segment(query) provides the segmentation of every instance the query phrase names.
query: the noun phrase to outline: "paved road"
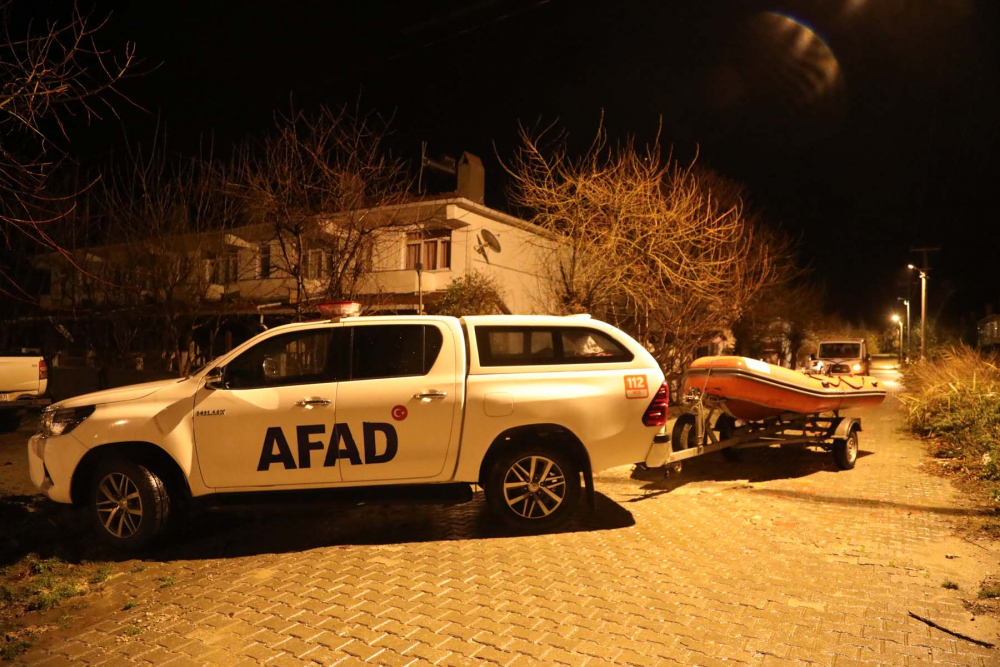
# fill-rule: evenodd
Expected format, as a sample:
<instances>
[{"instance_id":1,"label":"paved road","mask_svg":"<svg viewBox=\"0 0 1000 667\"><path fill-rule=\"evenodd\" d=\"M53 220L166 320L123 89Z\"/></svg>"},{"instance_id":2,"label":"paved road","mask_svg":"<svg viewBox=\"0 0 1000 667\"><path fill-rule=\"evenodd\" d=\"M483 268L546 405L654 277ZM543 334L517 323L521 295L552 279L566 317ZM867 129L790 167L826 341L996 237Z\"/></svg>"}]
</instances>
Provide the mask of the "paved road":
<instances>
[{"instance_id":1,"label":"paved road","mask_svg":"<svg viewBox=\"0 0 1000 667\"><path fill-rule=\"evenodd\" d=\"M896 432L899 420L894 399L864 415L863 453L855 471L837 472L828 453L804 451L753 451L742 464L730 464L717 455L688 463L680 476L633 478L625 467L598 476L599 511L581 515L566 532L530 537L506 536L491 530L480 495L461 505L299 509L248 516L206 515L171 547L133 573L134 562L124 562L105 590L69 629L50 633L22 659L33 665L203 664L248 665L449 665L494 664L777 666L784 665L1000 665L1000 654L944 633L910 617L910 611L947 627L970 627L959 593L941 588L951 562L938 552L949 543L953 522L967 513L947 481L924 472L922 446ZM125 599L140 601L133 609L122 610Z\"/></svg>"}]
</instances>

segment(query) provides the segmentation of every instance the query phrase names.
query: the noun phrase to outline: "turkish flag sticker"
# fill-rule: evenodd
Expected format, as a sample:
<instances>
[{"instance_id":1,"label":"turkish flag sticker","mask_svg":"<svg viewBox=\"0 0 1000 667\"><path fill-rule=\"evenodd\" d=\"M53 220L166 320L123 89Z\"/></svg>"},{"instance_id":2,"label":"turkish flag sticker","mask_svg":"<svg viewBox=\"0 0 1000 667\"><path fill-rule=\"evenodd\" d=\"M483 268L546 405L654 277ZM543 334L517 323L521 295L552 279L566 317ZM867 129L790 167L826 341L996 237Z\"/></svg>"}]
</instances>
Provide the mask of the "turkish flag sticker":
<instances>
[{"instance_id":1,"label":"turkish flag sticker","mask_svg":"<svg viewBox=\"0 0 1000 667\"><path fill-rule=\"evenodd\" d=\"M397 405L391 409L391 414L392 418L397 421L401 421L406 419L408 415L408 411L406 407L402 405Z\"/></svg>"}]
</instances>

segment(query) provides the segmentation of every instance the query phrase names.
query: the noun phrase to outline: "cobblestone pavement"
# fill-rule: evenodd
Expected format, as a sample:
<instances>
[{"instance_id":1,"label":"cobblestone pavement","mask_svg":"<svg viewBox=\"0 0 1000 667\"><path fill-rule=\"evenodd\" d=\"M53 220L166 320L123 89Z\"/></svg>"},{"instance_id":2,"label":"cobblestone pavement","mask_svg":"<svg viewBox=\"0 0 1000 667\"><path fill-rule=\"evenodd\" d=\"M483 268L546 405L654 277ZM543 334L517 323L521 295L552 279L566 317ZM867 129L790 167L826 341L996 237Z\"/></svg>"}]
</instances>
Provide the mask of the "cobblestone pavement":
<instances>
[{"instance_id":1,"label":"cobblestone pavement","mask_svg":"<svg viewBox=\"0 0 1000 667\"><path fill-rule=\"evenodd\" d=\"M943 572L916 559L931 545L949 538L953 520L967 513L947 481L924 473L922 446L896 432L899 421L895 401L864 414L862 457L854 471L838 472L825 452L756 450L736 465L715 455L687 463L680 476L633 478L628 467L598 476L599 512L582 511L566 532L528 537L498 534L490 527L480 493L469 503L448 506L326 507L201 517L174 545L143 564L130 560L90 604L88 623L49 633L21 659L31 665L113 665L139 663L162 665L474 665L785 665L1000 665L1000 653L948 635L908 616L910 611L943 625L969 620L958 593L941 588ZM139 603L124 610L127 598Z\"/></svg>"}]
</instances>

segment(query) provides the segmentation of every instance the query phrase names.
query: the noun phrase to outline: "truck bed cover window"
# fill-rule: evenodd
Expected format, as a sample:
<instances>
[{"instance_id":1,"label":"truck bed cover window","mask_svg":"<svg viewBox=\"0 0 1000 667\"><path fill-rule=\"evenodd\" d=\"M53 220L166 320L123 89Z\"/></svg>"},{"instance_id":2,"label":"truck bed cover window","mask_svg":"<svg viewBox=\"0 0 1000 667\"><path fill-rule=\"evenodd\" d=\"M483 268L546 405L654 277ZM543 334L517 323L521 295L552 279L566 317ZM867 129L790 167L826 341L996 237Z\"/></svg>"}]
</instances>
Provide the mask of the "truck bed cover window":
<instances>
[{"instance_id":1,"label":"truck bed cover window","mask_svg":"<svg viewBox=\"0 0 1000 667\"><path fill-rule=\"evenodd\" d=\"M475 331L481 366L504 366L627 362L633 360L633 354L602 331L586 327L488 326L476 326Z\"/></svg>"}]
</instances>

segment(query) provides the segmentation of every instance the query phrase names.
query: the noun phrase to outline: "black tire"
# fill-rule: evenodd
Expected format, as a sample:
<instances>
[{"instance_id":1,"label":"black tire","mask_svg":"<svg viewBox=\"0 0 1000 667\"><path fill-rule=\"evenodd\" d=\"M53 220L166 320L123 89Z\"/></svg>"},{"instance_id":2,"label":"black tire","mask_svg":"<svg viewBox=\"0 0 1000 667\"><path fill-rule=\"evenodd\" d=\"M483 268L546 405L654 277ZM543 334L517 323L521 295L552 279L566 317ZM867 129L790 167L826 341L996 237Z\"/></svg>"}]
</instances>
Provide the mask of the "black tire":
<instances>
[{"instance_id":1,"label":"black tire","mask_svg":"<svg viewBox=\"0 0 1000 667\"><path fill-rule=\"evenodd\" d=\"M859 438L857 430L852 430L847 439L835 439L832 454L837 468L841 470L849 470L854 468L856 463L859 447Z\"/></svg>"},{"instance_id":2,"label":"black tire","mask_svg":"<svg viewBox=\"0 0 1000 667\"><path fill-rule=\"evenodd\" d=\"M99 463L92 479L91 490L91 500L88 510L99 540L116 550L134 552L146 548L162 535L170 514L170 499L166 487L158 476L143 465L120 459L110 459Z\"/></svg>"},{"instance_id":3,"label":"black tire","mask_svg":"<svg viewBox=\"0 0 1000 667\"><path fill-rule=\"evenodd\" d=\"M719 440L723 441L732 437L735 429L735 420L729 415L723 414L718 417L715 427L719 435ZM743 455L742 450L736 449L731 447L720 450L722 455L728 462L737 463L742 461Z\"/></svg>"},{"instance_id":4,"label":"black tire","mask_svg":"<svg viewBox=\"0 0 1000 667\"><path fill-rule=\"evenodd\" d=\"M23 416L21 412L17 411L12 411L4 410L0 412L0 433L8 433L16 431L19 427Z\"/></svg>"},{"instance_id":5,"label":"black tire","mask_svg":"<svg viewBox=\"0 0 1000 667\"><path fill-rule=\"evenodd\" d=\"M700 443L698 442L696 430L695 415L689 414L683 414L675 421L672 432L671 441L672 447L674 451L697 447Z\"/></svg>"},{"instance_id":6,"label":"black tire","mask_svg":"<svg viewBox=\"0 0 1000 667\"><path fill-rule=\"evenodd\" d=\"M505 525L521 530L529 531L553 529L571 516L580 499L580 465L572 455L557 447L527 444L500 454L493 462L487 474L485 489L486 499L491 512Z\"/></svg>"}]
</instances>

